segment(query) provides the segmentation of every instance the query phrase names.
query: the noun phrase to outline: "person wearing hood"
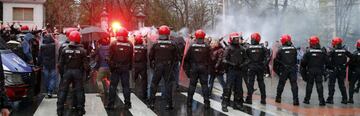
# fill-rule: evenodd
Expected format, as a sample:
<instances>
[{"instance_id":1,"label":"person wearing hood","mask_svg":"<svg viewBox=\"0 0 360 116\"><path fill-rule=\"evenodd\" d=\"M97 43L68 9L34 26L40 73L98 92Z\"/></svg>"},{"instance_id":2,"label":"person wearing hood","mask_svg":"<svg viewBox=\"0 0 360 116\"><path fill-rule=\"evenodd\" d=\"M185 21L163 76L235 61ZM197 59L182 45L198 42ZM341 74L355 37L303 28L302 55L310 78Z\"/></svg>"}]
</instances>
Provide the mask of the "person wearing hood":
<instances>
[{"instance_id":1,"label":"person wearing hood","mask_svg":"<svg viewBox=\"0 0 360 116\"><path fill-rule=\"evenodd\" d=\"M98 41L99 45L97 49L95 51L95 60L97 64L95 67L95 70L98 70L97 75L96 80L97 78L97 84L99 92L99 95L102 96L104 95L105 91L104 91L106 87L102 84L105 83L103 79L107 77L108 79L110 76L110 71L108 62L110 46L110 38L106 37L104 38L103 38Z\"/></svg>"},{"instance_id":2,"label":"person wearing hood","mask_svg":"<svg viewBox=\"0 0 360 116\"><path fill-rule=\"evenodd\" d=\"M51 98L57 83L56 70L56 47L54 41L54 40L51 35L47 34L48 35L44 35L43 39L43 43L40 47L39 60L38 64L42 69L42 74L44 78L45 82L45 84L44 82L47 92L47 97Z\"/></svg>"},{"instance_id":3,"label":"person wearing hood","mask_svg":"<svg viewBox=\"0 0 360 116\"><path fill-rule=\"evenodd\" d=\"M140 34L135 36L134 51L134 62L133 67L134 81L140 80L141 96L143 100L147 100L148 91L147 93L148 87L147 89L148 83L147 69L148 57L148 52L147 47L148 46L144 45L142 35L141 36Z\"/></svg>"},{"instance_id":4,"label":"person wearing hood","mask_svg":"<svg viewBox=\"0 0 360 116\"><path fill-rule=\"evenodd\" d=\"M31 51L32 46L31 43L33 42L31 42L34 38L34 36L30 31L28 26L22 26L21 29L21 31L25 34L23 39L21 43L23 51L23 52L25 55L25 59L24 59L28 64L32 64L34 63L33 60L32 49Z\"/></svg>"}]
</instances>

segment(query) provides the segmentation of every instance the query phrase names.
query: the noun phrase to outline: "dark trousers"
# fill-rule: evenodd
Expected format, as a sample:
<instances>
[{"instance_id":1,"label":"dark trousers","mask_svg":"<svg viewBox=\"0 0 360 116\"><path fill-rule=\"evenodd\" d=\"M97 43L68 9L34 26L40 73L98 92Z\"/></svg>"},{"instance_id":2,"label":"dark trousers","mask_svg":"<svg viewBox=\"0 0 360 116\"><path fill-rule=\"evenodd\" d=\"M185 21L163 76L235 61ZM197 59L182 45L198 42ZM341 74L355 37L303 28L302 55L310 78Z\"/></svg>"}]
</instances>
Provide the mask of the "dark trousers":
<instances>
[{"instance_id":1,"label":"dark trousers","mask_svg":"<svg viewBox=\"0 0 360 116\"><path fill-rule=\"evenodd\" d=\"M79 69L67 69L69 70L65 70L65 71L62 78L60 83L58 96L57 107L57 111L60 112L64 111L64 105L66 101L68 90L69 92L69 88L70 84L72 84L74 89L74 94L75 94L73 99L76 101L76 109L80 110L84 110L85 102L84 83L83 85L84 80L83 75L83 71Z\"/></svg>"},{"instance_id":2,"label":"dark trousers","mask_svg":"<svg viewBox=\"0 0 360 116\"><path fill-rule=\"evenodd\" d=\"M312 89L315 82L316 84L316 88L317 90L320 103L326 102L324 100L323 92L322 77L323 75L320 73L310 73L308 76L308 78L306 86L306 92L305 99L303 100L308 101L309 101L311 97Z\"/></svg>"},{"instance_id":3,"label":"dark trousers","mask_svg":"<svg viewBox=\"0 0 360 116\"><path fill-rule=\"evenodd\" d=\"M298 101L298 93L297 76L297 72L294 70L283 70L283 71L279 76L279 80L277 88L277 94L276 98L281 98L282 94L283 91L287 80L289 80L290 81L291 89L293 95L293 99L294 101Z\"/></svg>"},{"instance_id":4,"label":"dark trousers","mask_svg":"<svg viewBox=\"0 0 360 116\"><path fill-rule=\"evenodd\" d=\"M210 75L209 82L209 95L211 95L213 88L215 78L217 78L219 82L223 89L224 89L224 88L226 84L224 77L224 75L225 74L221 73L216 74L218 73L213 73Z\"/></svg>"},{"instance_id":5,"label":"dark trousers","mask_svg":"<svg viewBox=\"0 0 360 116\"><path fill-rule=\"evenodd\" d=\"M123 93L125 100L125 104L131 103L130 102L130 95L129 78L129 70L119 70L111 72L110 80L109 97L109 101L108 106L111 106L115 104L115 100L117 96L117 93L116 93L119 82L121 79L122 90L123 88Z\"/></svg>"},{"instance_id":6,"label":"dark trousers","mask_svg":"<svg viewBox=\"0 0 360 116\"><path fill-rule=\"evenodd\" d=\"M147 87L148 83L147 68L145 67L141 68L135 68L134 71L134 80L136 80L136 81L140 79L140 86L143 99L144 98L146 98L148 94L147 93L147 89L148 89Z\"/></svg>"},{"instance_id":7,"label":"dark trousers","mask_svg":"<svg viewBox=\"0 0 360 116\"><path fill-rule=\"evenodd\" d=\"M175 80L173 76L172 77L172 72L173 68L171 64L165 63L159 63L155 66L154 70L154 74L151 82L150 91L150 102L153 103L155 102L155 96L159 85L159 81L160 83L161 79L164 79L164 82L165 90L162 95L164 95L164 99L165 98L167 103L170 104L172 104L172 93L174 80Z\"/></svg>"},{"instance_id":8,"label":"dark trousers","mask_svg":"<svg viewBox=\"0 0 360 116\"><path fill-rule=\"evenodd\" d=\"M223 105L224 105L228 106L230 101L230 97L232 94L232 89L234 89L234 99L235 103L239 103L242 104L243 102L243 90L242 83L244 75L240 70L229 70L227 73L227 77L226 84L223 91Z\"/></svg>"},{"instance_id":9,"label":"dark trousers","mask_svg":"<svg viewBox=\"0 0 360 116\"><path fill-rule=\"evenodd\" d=\"M347 100L347 94L345 86L346 70L346 68L342 68L344 69L336 69L330 74L329 79L329 95L328 99L331 100L332 100L335 92L335 85L337 79L338 81L338 83L341 94L343 99L346 100Z\"/></svg>"},{"instance_id":10,"label":"dark trousers","mask_svg":"<svg viewBox=\"0 0 360 116\"><path fill-rule=\"evenodd\" d=\"M248 78L249 82L248 89L248 94L247 99L252 100L252 95L254 91L254 87L255 79L256 77L256 81L257 80L261 95L261 100L264 101L265 101L266 97L266 93L264 79L264 70L256 70L250 69L248 73Z\"/></svg>"},{"instance_id":11,"label":"dark trousers","mask_svg":"<svg viewBox=\"0 0 360 116\"><path fill-rule=\"evenodd\" d=\"M356 83L360 80L359 77L360 79L360 70L349 70L350 74L349 72L349 99L352 100L353 100L353 97L354 93L356 86L355 88Z\"/></svg>"},{"instance_id":12,"label":"dark trousers","mask_svg":"<svg viewBox=\"0 0 360 116\"><path fill-rule=\"evenodd\" d=\"M188 102L191 102L193 98L194 93L195 93L197 82L198 84L198 80L200 80L201 88L202 88L202 92L204 100L204 103L209 103L209 96L208 79L208 73L206 69L200 70L202 69L195 69L191 71L189 75L190 81L190 83L188 91Z\"/></svg>"}]
</instances>

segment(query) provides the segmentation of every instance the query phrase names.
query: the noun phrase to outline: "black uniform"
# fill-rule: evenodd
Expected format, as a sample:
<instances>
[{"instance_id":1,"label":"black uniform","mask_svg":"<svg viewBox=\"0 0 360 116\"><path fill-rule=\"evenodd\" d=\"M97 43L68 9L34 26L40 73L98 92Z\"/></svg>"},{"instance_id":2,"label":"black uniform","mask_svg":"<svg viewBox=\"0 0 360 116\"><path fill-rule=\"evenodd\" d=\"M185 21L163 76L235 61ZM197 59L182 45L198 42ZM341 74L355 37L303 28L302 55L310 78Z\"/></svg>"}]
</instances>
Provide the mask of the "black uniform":
<instances>
[{"instance_id":1,"label":"black uniform","mask_svg":"<svg viewBox=\"0 0 360 116\"><path fill-rule=\"evenodd\" d=\"M330 71L329 82L329 95L326 101L327 103L332 104L333 104L333 98L335 91L335 85L337 79L338 81L339 89L340 89L342 97L342 102L340 103L346 104L347 102L347 94L345 86L346 72L347 57L348 58L350 58L351 54L351 53L346 50L345 48L341 47L342 48L338 48L332 49L329 53L329 61L328 70Z\"/></svg>"},{"instance_id":2,"label":"black uniform","mask_svg":"<svg viewBox=\"0 0 360 116\"><path fill-rule=\"evenodd\" d=\"M325 49L321 49L319 45L317 46L316 46L306 50L306 51L301 62L301 66L300 68L304 71L301 71L305 73L302 73L303 79L307 82L306 89L306 93L304 101L305 104L309 104L309 101L311 96L312 90L314 83L316 83L316 86L319 98L320 104L321 105L325 105L325 103L323 93L323 87L322 83L323 79L323 75L325 70L325 68L328 62L327 54Z\"/></svg>"},{"instance_id":3,"label":"black uniform","mask_svg":"<svg viewBox=\"0 0 360 116\"><path fill-rule=\"evenodd\" d=\"M117 96L116 92L119 81L120 79L121 81L122 87L124 95L126 108L131 108L130 94L129 79L130 74L129 73L132 67L133 55L133 45L128 41L116 41L110 44L109 59L109 63L111 75L110 78L109 98L109 102L107 106L107 108L112 109L114 106L115 100Z\"/></svg>"},{"instance_id":4,"label":"black uniform","mask_svg":"<svg viewBox=\"0 0 360 116\"><path fill-rule=\"evenodd\" d=\"M359 49L354 52L353 53L348 64L349 66L349 101L347 102L352 103L354 103L353 96L355 90L355 86L357 82L358 83L360 79L359 80L360 76L360 49Z\"/></svg>"},{"instance_id":5,"label":"black uniform","mask_svg":"<svg viewBox=\"0 0 360 116\"><path fill-rule=\"evenodd\" d=\"M190 83L188 92L188 96L187 103L188 107L191 107L192 102L194 93L195 92L198 80L200 80L205 106L207 108L209 108L210 104L209 98L208 79L209 70L210 66L210 60L211 53L210 46L203 41L203 39L198 39L194 42L196 43L191 44L184 61L186 69L187 74L190 79Z\"/></svg>"},{"instance_id":6,"label":"black uniform","mask_svg":"<svg viewBox=\"0 0 360 116\"><path fill-rule=\"evenodd\" d=\"M147 46L141 44L139 45L135 45L134 48L134 67L133 65L134 71L134 79L136 80L140 78L141 78L140 82L141 86L142 94L143 99L146 99L148 94L147 93L147 84L148 86L147 77L147 65L148 57Z\"/></svg>"},{"instance_id":7,"label":"black uniform","mask_svg":"<svg viewBox=\"0 0 360 116\"><path fill-rule=\"evenodd\" d=\"M70 43L69 45L62 50L60 58L60 70L63 70L64 72L60 82L59 91L58 95L57 110L59 115L62 115L64 110L64 105L66 101L67 95L69 88L69 87L71 83L74 87L76 103L76 110L77 108L79 114L82 115L85 113L84 105L85 103L84 83L84 77L83 72L88 69L88 64L86 51L83 47L79 45L74 43Z\"/></svg>"},{"instance_id":8,"label":"black uniform","mask_svg":"<svg viewBox=\"0 0 360 116\"><path fill-rule=\"evenodd\" d=\"M223 61L226 65L227 78L225 87L223 89L223 99L222 104L223 110L227 111L226 107L228 106L230 101L230 97L232 94L232 89L234 89L234 108L237 109L241 108L244 101L243 98L243 92L242 83L243 77L246 75L242 72L246 72L246 68L244 67L247 63L248 62L248 58L246 54L246 51L244 47L238 44L231 44L231 45L227 47L224 53L223 60Z\"/></svg>"},{"instance_id":9,"label":"black uniform","mask_svg":"<svg viewBox=\"0 0 360 116\"><path fill-rule=\"evenodd\" d=\"M158 40L158 42L153 45L151 49L149 54L149 58L151 66L154 70L154 74L150 87L150 97L149 106L150 108L154 108L155 99L155 95L157 91L160 80L163 78L165 82L165 87L166 89L164 93L167 104L166 108L168 109L172 109L173 108L172 103L172 92L174 80L175 80L173 76L173 68L178 60L179 56L178 48L176 46L171 40Z\"/></svg>"},{"instance_id":10,"label":"black uniform","mask_svg":"<svg viewBox=\"0 0 360 116\"><path fill-rule=\"evenodd\" d=\"M255 78L257 79L261 95L261 102L262 104L266 104L266 93L264 79L264 73L266 64L268 64L267 61L268 54L266 54L266 48L262 45L249 45L246 51L246 53L248 57L249 62L248 69L248 76L249 82L248 89L248 95L246 99L246 102L250 104L252 103L252 96L254 89Z\"/></svg>"},{"instance_id":11,"label":"black uniform","mask_svg":"<svg viewBox=\"0 0 360 116\"><path fill-rule=\"evenodd\" d=\"M274 68L275 72L279 75L279 80L277 88L276 102L280 103L281 101L281 96L285 86L287 80L289 79L290 81L291 86L291 90L293 94L293 97L294 105L298 105L299 103L298 98L298 94L297 75L297 49L293 46L281 46L278 51L276 57L274 61Z\"/></svg>"}]
</instances>

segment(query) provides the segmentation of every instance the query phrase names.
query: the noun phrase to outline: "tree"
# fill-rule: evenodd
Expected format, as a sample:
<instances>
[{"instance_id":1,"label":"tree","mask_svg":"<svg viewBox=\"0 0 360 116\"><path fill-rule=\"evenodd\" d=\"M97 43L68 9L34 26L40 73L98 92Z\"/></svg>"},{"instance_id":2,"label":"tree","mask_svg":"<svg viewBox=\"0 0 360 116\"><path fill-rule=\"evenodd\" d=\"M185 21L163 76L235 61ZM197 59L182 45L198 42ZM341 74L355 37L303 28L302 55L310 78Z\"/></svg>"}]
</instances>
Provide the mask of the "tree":
<instances>
[{"instance_id":1,"label":"tree","mask_svg":"<svg viewBox=\"0 0 360 116\"><path fill-rule=\"evenodd\" d=\"M335 0L335 31L337 36L343 37L347 37L347 36L349 33L350 28L351 20L350 21L352 14L353 16L353 8L356 1L357 0Z\"/></svg>"},{"instance_id":2,"label":"tree","mask_svg":"<svg viewBox=\"0 0 360 116\"><path fill-rule=\"evenodd\" d=\"M52 26L64 27L65 26L71 26L76 25L77 20L75 10L76 12L76 4L74 0L47 0L44 5L46 10L45 13L46 19L46 23L50 24Z\"/></svg>"}]
</instances>

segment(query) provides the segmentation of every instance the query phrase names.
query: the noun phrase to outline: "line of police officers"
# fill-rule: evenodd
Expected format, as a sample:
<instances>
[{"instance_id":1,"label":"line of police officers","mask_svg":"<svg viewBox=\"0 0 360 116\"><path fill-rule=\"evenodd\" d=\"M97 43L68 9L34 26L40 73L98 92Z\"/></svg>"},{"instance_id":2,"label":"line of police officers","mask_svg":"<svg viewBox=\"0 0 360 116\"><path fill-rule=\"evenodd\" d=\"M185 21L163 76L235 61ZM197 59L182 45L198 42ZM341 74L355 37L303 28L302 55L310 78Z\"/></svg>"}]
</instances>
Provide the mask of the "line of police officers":
<instances>
[{"instance_id":1,"label":"line of police officers","mask_svg":"<svg viewBox=\"0 0 360 116\"><path fill-rule=\"evenodd\" d=\"M241 109L244 102L252 105L252 97L254 90L255 78L258 83L261 95L261 104L266 104L266 95L264 79L264 72L269 61L267 52L265 47L260 43L261 37L259 33L253 33L250 38L251 40L250 44L246 44L243 40L241 33L230 33L228 45L218 61L211 58L213 52L207 42L204 41L206 33L200 29L195 32L195 40L190 45L184 59L184 69L190 80L187 103L188 108L191 109L193 97L197 83L200 80L205 107L207 110L210 106L209 96L212 94L208 87L208 76L211 70L216 70L220 65L224 65L227 78L223 89L222 104L222 111L228 112L227 108L230 104L230 97L234 91L233 109ZM134 46L128 39L128 31L122 27L116 34L116 40L110 44L110 55L107 61L109 63L111 75L107 109L114 109L117 86L120 80L122 85L125 101L125 108L131 108L129 81L129 72L133 67L135 78L141 78L143 97L145 100L147 96L147 72L148 57L150 66L155 71L150 86L149 100L148 107L153 109L155 105L155 95L157 91L160 80L164 78L165 90L163 94L167 103L165 107L168 110L173 109L172 90L175 79L172 74L177 62L181 59L180 51L175 43L169 39L170 29L168 26L160 26L158 30L159 37L148 53L146 45L143 44L141 36L136 36ZM333 48L328 52L320 46L319 38L314 36L309 39L310 46L306 51L300 64L300 72L303 78L307 82L306 89L306 96L304 100L304 104L309 104L311 94L314 83L316 83L320 104L321 106L325 105L322 82L326 71L330 73L329 80L329 96L326 102L333 104L334 86L337 79L343 98L342 103L353 103L353 97L355 85L358 80L360 72L360 41L357 42L358 49L352 55L343 47L341 38L334 38L332 41ZM80 44L80 32L74 31L69 34L70 43L63 48L60 54L60 64L59 68L63 70L63 75L61 79L58 101L58 115L63 115L64 105L69 88L69 84L73 83L75 91L76 107L79 115L85 114L84 106L85 100L83 82L83 72L88 69L86 51ZM281 96L286 82L289 78L291 84L291 88L293 95L294 105L299 105L297 78L298 67L297 56L297 49L293 46L290 35L283 35L280 40L282 45L279 49L274 60L274 72L279 75L279 81L277 89L276 102L281 103ZM349 81L350 79L349 100L345 89L346 67L349 66ZM243 99L243 80L248 90L246 100Z\"/></svg>"}]
</instances>

